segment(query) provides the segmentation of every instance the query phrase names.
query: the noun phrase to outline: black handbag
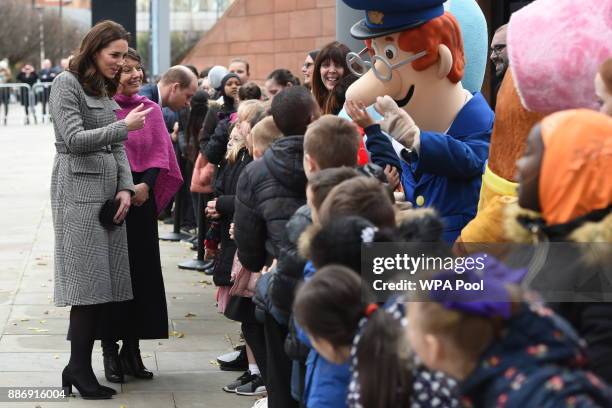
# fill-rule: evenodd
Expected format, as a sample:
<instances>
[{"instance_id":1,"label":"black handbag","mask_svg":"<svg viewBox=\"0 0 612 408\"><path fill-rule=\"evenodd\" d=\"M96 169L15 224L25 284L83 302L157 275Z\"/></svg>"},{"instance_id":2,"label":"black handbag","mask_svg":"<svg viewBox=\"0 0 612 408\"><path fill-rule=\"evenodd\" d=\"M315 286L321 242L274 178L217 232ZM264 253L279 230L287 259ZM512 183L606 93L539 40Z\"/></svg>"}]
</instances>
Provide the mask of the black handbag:
<instances>
[{"instance_id":1,"label":"black handbag","mask_svg":"<svg viewBox=\"0 0 612 408\"><path fill-rule=\"evenodd\" d=\"M108 199L103 205L100 210L99 215L99 219L103 227L111 231L114 227L123 225L124 220L119 223L115 223L113 219L119 208L120 203L114 199Z\"/></svg>"}]
</instances>

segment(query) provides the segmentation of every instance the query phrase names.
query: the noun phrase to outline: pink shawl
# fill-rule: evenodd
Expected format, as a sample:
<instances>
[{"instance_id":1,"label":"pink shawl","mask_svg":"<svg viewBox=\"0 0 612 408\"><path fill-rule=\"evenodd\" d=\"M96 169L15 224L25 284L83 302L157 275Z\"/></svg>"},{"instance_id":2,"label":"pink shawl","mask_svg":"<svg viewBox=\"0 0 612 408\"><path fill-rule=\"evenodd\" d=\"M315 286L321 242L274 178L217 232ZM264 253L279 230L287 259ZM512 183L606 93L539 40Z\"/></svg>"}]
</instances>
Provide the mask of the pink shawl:
<instances>
[{"instance_id":1,"label":"pink shawl","mask_svg":"<svg viewBox=\"0 0 612 408\"><path fill-rule=\"evenodd\" d=\"M141 95L126 96L118 93L114 98L121 108L116 113L118 120L124 119L130 111L142 103L145 109L152 107L151 112L147 115L144 128L139 130L129 132L128 139L124 144L132 172L143 172L151 167L160 169L153 191L158 215L163 210L170 200L179 189L183 181L169 134L166 129L161 109L158 104Z\"/></svg>"}]
</instances>

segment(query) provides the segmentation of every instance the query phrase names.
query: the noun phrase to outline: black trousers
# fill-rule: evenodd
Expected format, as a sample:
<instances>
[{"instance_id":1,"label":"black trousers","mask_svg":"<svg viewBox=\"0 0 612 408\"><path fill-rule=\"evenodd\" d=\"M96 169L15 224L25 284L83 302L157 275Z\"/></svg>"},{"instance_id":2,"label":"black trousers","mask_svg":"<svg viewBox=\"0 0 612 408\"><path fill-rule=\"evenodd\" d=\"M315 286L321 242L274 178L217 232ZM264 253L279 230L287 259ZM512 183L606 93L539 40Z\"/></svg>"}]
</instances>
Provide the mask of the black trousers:
<instances>
[{"instance_id":1,"label":"black trousers","mask_svg":"<svg viewBox=\"0 0 612 408\"><path fill-rule=\"evenodd\" d=\"M246 342L252 351L265 384L267 371L266 368L266 344L263 325L254 321L250 321L241 323L241 328Z\"/></svg>"},{"instance_id":2,"label":"black trousers","mask_svg":"<svg viewBox=\"0 0 612 408\"><path fill-rule=\"evenodd\" d=\"M180 148L178 143L173 142L176 157L179 168L184 181L179 190L174 197L180 195L181 216L180 223L181 228L195 228L197 225L197 219L190 190L190 186L193 170L193 165L181 155Z\"/></svg>"},{"instance_id":3,"label":"black trousers","mask_svg":"<svg viewBox=\"0 0 612 408\"><path fill-rule=\"evenodd\" d=\"M182 216L181 223L181 227L187 227L192 228L197 226L197 215L196 213L197 205L194 206L192 195L190 191L190 187L193 171L193 164L184 158L181 157L181 164L180 162L181 171L184 181L178 193L181 194L181 206L182 204L181 212Z\"/></svg>"},{"instance_id":4,"label":"black trousers","mask_svg":"<svg viewBox=\"0 0 612 408\"><path fill-rule=\"evenodd\" d=\"M288 333L288 329L277 322L271 314L267 313L265 315L264 329L266 344L267 357L266 370L266 387L268 395L268 407L273 408L298 408L299 404L291 395L291 384L292 362L284 351L284 344Z\"/></svg>"}]
</instances>

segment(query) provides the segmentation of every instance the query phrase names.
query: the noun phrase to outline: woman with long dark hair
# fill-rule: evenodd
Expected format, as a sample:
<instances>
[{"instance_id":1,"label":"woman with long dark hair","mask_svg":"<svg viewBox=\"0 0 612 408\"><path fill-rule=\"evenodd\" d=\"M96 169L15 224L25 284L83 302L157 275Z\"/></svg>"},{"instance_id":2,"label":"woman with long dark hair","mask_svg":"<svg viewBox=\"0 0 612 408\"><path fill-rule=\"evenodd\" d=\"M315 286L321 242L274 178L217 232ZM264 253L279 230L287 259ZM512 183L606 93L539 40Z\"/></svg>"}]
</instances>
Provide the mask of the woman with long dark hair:
<instances>
[{"instance_id":1,"label":"woman with long dark hair","mask_svg":"<svg viewBox=\"0 0 612 408\"><path fill-rule=\"evenodd\" d=\"M187 140L187 157L190 162L195 163L199 150L199 142L198 137L202 127L209 108L208 109L209 94L205 89L199 88L191 99L191 107L185 131Z\"/></svg>"},{"instance_id":2,"label":"woman with long dark hair","mask_svg":"<svg viewBox=\"0 0 612 408\"><path fill-rule=\"evenodd\" d=\"M345 101L345 94L348 87L358 78L350 72L346 62L346 57L350 50L346 45L336 41L334 41L323 48L317 55L314 66L314 71L312 77L312 91L315 98L321 109L321 114L332 114L337 115L341 110Z\"/></svg>"},{"instance_id":3,"label":"woman with long dark hair","mask_svg":"<svg viewBox=\"0 0 612 408\"><path fill-rule=\"evenodd\" d=\"M143 365L139 347L139 339L168 339L168 318L158 239L157 216L180 187L182 179L171 141L164 124L162 111L158 104L138 94L143 80L140 55L130 47L121 72L118 92L114 98L121 108L116 114L120 120L135 107L141 105L152 109L143 128L129 132L125 147L134 183L135 194L132 198L133 207L126 218L129 260L134 300L115 303L108 309L107 321L108 327L101 335L105 374L108 381L118 383L124 382L124 374L143 379L151 379L154 374ZM123 340L120 354L117 342Z\"/></svg>"},{"instance_id":4,"label":"woman with long dark hair","mask_svg":"<svg viewBox=\"0 0 612 408\"><path fill-rule=\"evenodd\" d=\"M49 105L54 124L56 155L54 160L51 183L52 212L55 235L55 260L54 301L56 306L71 306L69 331L71 343L70 361L62 372L62 384L66 393L70 395L73 384L85 399L109 399L116 393L113 389L101 386L94 375L91 364L91 355L96 333L100 328L102 311L112 302L127 301L133 298L128 253L126 229L122 224L127 215L135 189L126 153L122 142L128 138L128 131L141 129L150 110L138 105L121 120L117 120L114 111L119 108L112 98L116 92L128 49L129 33L119 24L109 21L104 21L95 25L85 36L78 51L70 62L69 69L56 77L51 91ZM101 208L111 207L112 220L100 221ZM115 207L105 205L106 200Z\"/></svg>"},{"instance_id":5,"label":"woman with long dark hair","mask_svg":"<svg viewBox=\"0 0 612 408\"><path fill-rule=\"evenodd\" d=\"M196 172L196 167L199 151L199 134L208 110L209 94L206 90L199 88L191 99L190 107L184 132L186 145L183 149L183 156L185 159L185 166L187 171L185 173L185 183L188 183L185 187L191 189L189 194L195 213L195 220L197 223L200 203L200 194L191 188L189 184L193 179ZM197 250L197 245L194 237L192 246L192 250Z\"/></svg>"}]
</instances>

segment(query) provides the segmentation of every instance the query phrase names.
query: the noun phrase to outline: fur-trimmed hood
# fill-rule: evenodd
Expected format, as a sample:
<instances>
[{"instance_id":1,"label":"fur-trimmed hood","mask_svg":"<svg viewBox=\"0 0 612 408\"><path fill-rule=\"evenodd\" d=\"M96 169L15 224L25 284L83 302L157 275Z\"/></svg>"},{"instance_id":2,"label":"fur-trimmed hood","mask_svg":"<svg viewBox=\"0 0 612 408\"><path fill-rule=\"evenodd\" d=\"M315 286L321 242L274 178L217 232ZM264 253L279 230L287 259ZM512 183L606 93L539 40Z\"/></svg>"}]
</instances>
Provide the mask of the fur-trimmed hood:
<instances>
[{"instance_id":1,"label":"fur-trimmed hood","mask_svg":"<svg viewBox=\"0 0 612 408\"><path fill-rule=\"evenodd\" d=\"M321 230L321 226L317 223L313 223L306 228L302 233L299 238L298 243L298 251L301 257L305 259L310 259L311 255L310 250L310 245L315 235Z\"/></svg>"},{"instance_id":2,"label":"fur-trimmed hood","mask_svg":"<svg viewBox=\"0 0 612 408\"><path fill-rule=\"evenodd\" d=\"M505 212L506 216L504 219L504 231L506 239L511 242L523 244L533 244L546 241L563 241L581 243L608 243L612 244L612 212L607 214L600 221L586 221L570 231L567 235L550 238L546 233L546 228L539 213L521 208L516 202L507 206ZM586 262L591 263L612 262L612 251L588 251L588 254L584 253Z\"/></svg>"},{"instance_id":3,"label":"fur-trimmed hood","mask_svg":"<svg viewBox=\"0 0 612 408\"><path fill-rule=\"evenodd\" d=\"M539 213L521 208L517 203L512 203L507 206L505 211L504 230L505 235L508 240L517 243L535 243L540 242L542 238L536 226L541 223L541 216ZM601 220L596 222L586 222L569 233L565 240L580 243L612 243L612 213L610 213ZM528 230L528 225L532 225L532 229ZM533 221L530 224L529 220Z\"/></svg>"}]
</instances>

